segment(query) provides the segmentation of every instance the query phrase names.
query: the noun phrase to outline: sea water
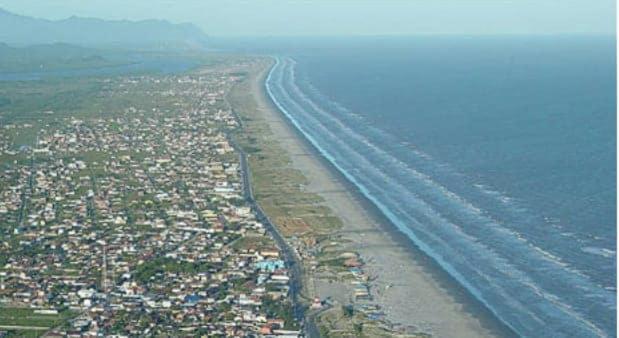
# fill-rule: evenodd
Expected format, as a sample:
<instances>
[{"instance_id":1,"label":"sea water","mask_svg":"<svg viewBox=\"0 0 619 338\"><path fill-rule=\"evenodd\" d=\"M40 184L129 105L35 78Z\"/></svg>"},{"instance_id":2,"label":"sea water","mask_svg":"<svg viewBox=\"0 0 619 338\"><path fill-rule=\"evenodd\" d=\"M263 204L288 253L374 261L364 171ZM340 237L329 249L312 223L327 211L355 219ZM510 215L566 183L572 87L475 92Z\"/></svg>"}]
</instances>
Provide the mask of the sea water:
<instances>
[{"instance_id":1,"label":"sea water","mask_svg":"<svg viewBox=\"0 0 619 338\"><path fill-rule=\"evenodd\" d=\"M439 37L365 38L295 43L277 51L279 56L264 85L273 101L310 142L376 205L411 242L429 256L505 324L523 337L596 337L615 336L616 308L616 123L615 52L614 37L587 36Z\"/></svg>"}]
</instances>

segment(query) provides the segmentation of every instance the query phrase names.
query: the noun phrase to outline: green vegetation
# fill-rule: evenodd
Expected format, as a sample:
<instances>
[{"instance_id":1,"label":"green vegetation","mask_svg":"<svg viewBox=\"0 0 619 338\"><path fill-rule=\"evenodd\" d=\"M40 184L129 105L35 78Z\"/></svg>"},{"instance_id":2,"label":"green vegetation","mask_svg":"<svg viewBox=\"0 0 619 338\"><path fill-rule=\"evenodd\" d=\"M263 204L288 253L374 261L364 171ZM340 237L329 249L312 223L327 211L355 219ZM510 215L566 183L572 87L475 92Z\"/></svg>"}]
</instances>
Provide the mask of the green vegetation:
<instances>
[{"instance_id":1,"label":"green vegetation","mask_svg":"<svg viewBox=\"0 0 619 338\"><path fill-rule=\"evenodd\" d=\"M31 338L40 337L42 333L42 331L38 330L22 330L8 329L10 330L6 330L7 334L6 338L14 338L12 337L18 338L16 337L23 338Z\"/></svg>"},{"instance_id":2,"label":"green vegetation","mask_svg":"<svg viewBox=\"0 0 619 338\"><path fill-rule=\"evenodd\" d=\"M257 250L268 247L272 247L273 242L266 238L262 237L254 237L246 236L248 237L243 237L232 243L232 247L238 250L251 249Z\"/></svg>"},{"instance_id":3,"label":"green vegetation","mask_svg":"<svg viewBox=\"0 0 619 338\"><path fill-rule=\"evenodd\" d=\"M44 71L63 69L95 68L113 66L121 64L128 63L128 61L122 62L109 60L102 55L102 51L68 44L56 44L38 45L16 48L0 43L0 72L21 72Z\"/></svg>"},{"instance_id":4,"label":"green vegetation","mask_svg":"<svg viewBox=\"0 0 619 338\"><path fill-rule=\"evenodd\" d=\"M343 305L342 308L342 310L345 316L351 318L354 314L354 308L351 306L353 305Z\"/></svg>"},{"instance_id":5,"label":"green vegetation","mask_svg":"<svg viewBox=\"0 0 619 338\"><path fill-rule=\"evenodd\" d=\"M262 301L262 305L265 309L266 313L275 318L283 318L285 323L284 326L285 329L295 330L299 329L298 323L294 320L292 306L289 302L285 302L273 300L269 297L265 297Z\"/></svg>"},{"instance_id":6,"label":"green vegetation","mask_svg":"<svg viewBox=\"0 0 619 338\"><path fill-rule=\"evenodd\" d=\"M331 258L333 259L328 259L319 261L319 266L339 267L343 267L346 259L342 258Z\"/></svg>"},{"instance_id":7,"label":"green vegetation","mask_svg":"<svg viewBox=\"0 0 619 338\"><path fill-rule=\"evenodd\" d=\"M43 314L35 313L35 309L23 308L0 307L0 330L7 329L9 332L9 336L18 337L37 337L50 328L58 326L62 324L72 317L75 314L67 310L58 314ZM11 328L14 327L24 327L22 328Z\"/></svg>"},{"instance_id":8,"label":"green vegetation","mask_svg":"<svg viewBox=\"0 0 619 338\"><path fill-rule=\"evenodd\" d=\"M142 264L138 266L135 272L135 278L142 283L146 283L154 276L160 273L186 273L193 274L202 272L206 272L214 266L210 263L206 262L191 262L183 261L166 257L160 257Z\"/></svg>"},{"instance_id":9,"label":"green vegetation","mask_svg":"<svg viewBox=\"0 0 619 338\"><path fill-rule=\"evenodd\" d=\"M333 215L332 210L323 204L323 199L317 194L306 191L302 187L308 183L303 173L292 166L290 155L282 146L280 141L275 138L264 118L256 114L257 106L254 98L246 94L251 92L251 77L246 77L233 88L228 96L229 101L242 120L244 125L243 132L236 136L248 157L255 197L264 210L279 227L283 234L288 236L311 235L316 236L330 233L341 226L341 221ZM263 63L256 67L264 67Z\"/></svg>"},{"instance_id":10,"label":"green vegetation","mask_svg":"<svg viewBox=\"0 0 619 338\"><path fill-rule=\"evenodd\" d=\"M339 307L335 307L322 313L317 319L317 325L322 337L331 338L357 337L362 338L386 337L417 338L429 338L429 335L421 333L408 334L393 332L389 326L377 321L370 321L363 313L356 311L350 306L343 306Z\"/></svg>"}]
</instances>

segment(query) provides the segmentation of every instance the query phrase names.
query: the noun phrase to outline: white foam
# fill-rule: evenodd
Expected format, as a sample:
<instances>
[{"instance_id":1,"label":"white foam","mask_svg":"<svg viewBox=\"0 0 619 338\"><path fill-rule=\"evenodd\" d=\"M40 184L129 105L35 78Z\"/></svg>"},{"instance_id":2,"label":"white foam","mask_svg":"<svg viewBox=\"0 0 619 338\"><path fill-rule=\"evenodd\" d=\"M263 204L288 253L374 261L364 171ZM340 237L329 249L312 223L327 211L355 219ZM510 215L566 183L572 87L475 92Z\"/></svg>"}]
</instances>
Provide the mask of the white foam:
<instances>
[{"instance_id":1,"label":"white foam","mask_svg":"<svg viewBox=\"0 0 619 338\"><path fill-rule=\"evenodd\" d=\"M538 321L542 319L512 295L512 290L504 289L495 284L496 278L491 278L479 269L493 266L514 281L520 281L520 285L526 287L542 298L552 302L559 309L574 320L582 323L599 336L605 336L602 331L566 304L561 301L559 297L542 289L523 272L477 238L470 235L460 226L452 223L440 215L435 209L414 193L376 167L368 158L344 143L327 128L315 117L310 115L286 92L281 84L279 88L290 104L304 114L304 118L312 123L304 126L274 97L270 84L272 75L280 64L279 60L269 74L266 83L267 91L275 104L300 132L346 177L360 189L362 193L376 205L399 229L410 237L420 248L434 259L500 318L494 306L487 301L484 293L460 273L458 269L449 261L456 257L445 257L435 249L440 248L446 253L466 247L477 253L475 259L479 260L467 268L476 270L477 278L484 278L487 284L508 303ZM510 239L530 246L535 250L523 252L529 255L533 252L540 253L539 258L565 270L566 266L558 257L529 243L521 234L501 226L498 221L490 218L480 209L465 199L432 180L429 176L416 170L389 154L369 140L352 130L346 125L326 112L302 93L293 81L290 85L296 95L333 126L337 126L339 131L357 142L364 144L369 152L380 158L383 165L406 172L429 189L432 189L479 219L487 218L488 230L494 231L504 239ZM331 142L339 147L342 152L367 174L372 176L372 180L362 180L359 174L363 171L343 167L350 167L350 163L339 163L338 157L323 147L306 127L318 131ZM409 202L408 208L422 214L430 220L432 224L426 224L416 221L410 210L402 209L399 205L403 199ZM375 182L383 182L390 192L389 196L381 192L382 200L376 197L370 188ZM502 195L480 184L477 189L485 189L489 195ZM410 224L403 222L403 217L416 224L414 232ZM578 275L582 282L587 283L586 276ZM449 242L437 234L449 235ZM374 191L380 191L380 187L373 187ZM400 196L397 201L390 196ZM435 227L434 231L429 230L430 225ZM420 240L421 233L426 240ZM293 72L292 68L288 67L289 72ZM434 244L429 246L426 241ZM289 77L294 80L294 74ZM282 69L282 82L284 74Z\"/></svg>"}]
</instances>

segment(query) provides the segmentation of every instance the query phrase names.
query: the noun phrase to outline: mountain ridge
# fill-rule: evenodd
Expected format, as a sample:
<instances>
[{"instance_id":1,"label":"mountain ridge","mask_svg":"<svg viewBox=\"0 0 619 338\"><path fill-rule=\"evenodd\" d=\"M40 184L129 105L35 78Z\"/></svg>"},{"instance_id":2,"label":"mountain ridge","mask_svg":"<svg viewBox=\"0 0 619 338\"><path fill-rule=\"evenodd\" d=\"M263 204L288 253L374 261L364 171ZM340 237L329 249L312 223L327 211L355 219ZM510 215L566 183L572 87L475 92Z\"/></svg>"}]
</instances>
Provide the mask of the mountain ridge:
<instances>
[{"instance_id":1,"label":"mountain ridge","mask_svg":"<svg viewBox=\"0 0 619 338\"><path fill-rule=\"evenodd\" d=\"M172 48L189 49L201 49L205 47L208 37L202 30L193 24L189 23L171 23L165 20L157 19L150 19L137 21L127 20L108 20L96 18L72 16L62 20L51 20L31 17L13 13L0 7L0 41L10 45L21 46L43 44L64 43L88 47L115 47L125 49L168 49Z\"/></svg>"}]
</instances>

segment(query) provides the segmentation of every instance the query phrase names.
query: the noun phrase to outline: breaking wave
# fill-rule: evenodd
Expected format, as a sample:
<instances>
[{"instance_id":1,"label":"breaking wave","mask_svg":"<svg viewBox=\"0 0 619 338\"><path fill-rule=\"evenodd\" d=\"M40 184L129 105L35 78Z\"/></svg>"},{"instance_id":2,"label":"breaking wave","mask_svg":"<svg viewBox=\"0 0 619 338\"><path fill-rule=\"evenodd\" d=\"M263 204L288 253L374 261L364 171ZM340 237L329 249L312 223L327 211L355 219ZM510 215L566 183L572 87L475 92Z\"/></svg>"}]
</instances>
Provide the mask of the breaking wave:
<instances>
[{"instance_id":1,"label":"breaking wave","mask_svg":"<svg viewBox=\"0 0 619 338\"><path fill-rule=\"evenodd\" d=\"M550 249L552 243L569 241L559 225L551 222L536 233L527 229L527 224L541 221L516 200L481 182L471 183L454 169L411 145L398 142L391 136L364 122L363 118L324 96L309 83L298 78L295 72L295 61L290 58L278 59L269 73L265 85L268 94L276 106L322 155L329 161L372 202L383 212L386 217L420 249L434 260L498 318L521 336L554 336L608 337L614 316L601 317L594 314L615 312L615 292L593 282L586 274L564 260L560 254ZM582 251L614 258L615 252L586 248ZM539 238L548 239L546 243L539 242Z\"/></svg>"}]
</instances>

